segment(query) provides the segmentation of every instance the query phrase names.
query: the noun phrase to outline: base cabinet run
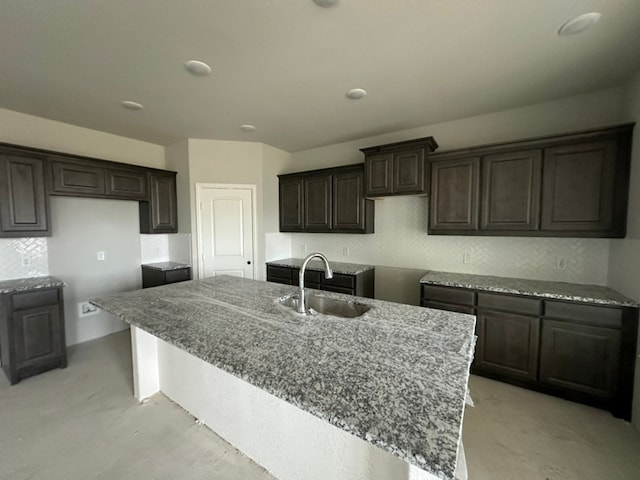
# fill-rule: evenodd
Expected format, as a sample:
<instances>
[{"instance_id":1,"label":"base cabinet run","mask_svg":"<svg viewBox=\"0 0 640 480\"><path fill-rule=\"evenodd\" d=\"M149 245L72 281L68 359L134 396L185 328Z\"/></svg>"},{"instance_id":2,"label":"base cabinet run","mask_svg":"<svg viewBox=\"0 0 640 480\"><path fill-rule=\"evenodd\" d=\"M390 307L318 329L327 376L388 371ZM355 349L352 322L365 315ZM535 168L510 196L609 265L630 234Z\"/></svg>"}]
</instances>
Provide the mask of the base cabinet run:
<instances>
[{"instance_id":1,"label":"base cabinet run","mask_svg":"<svg viewBox=\"0 0 640 480\"><path fill-rule=\"evenodd\" d=\"M325 278L324 272L312 270L305 271L305 287L316 289L341 293L370 298L374 298L374 269L371 269L357 274L348 274L334 273L333 278L329 279ZM291 285L299 285L299 269L294 267L267 265L267 281Z\"/></svg>"},{"instance_id":2,"label":"base cabinet run","mask_svg":"<svg viewBox=\"0 0 640 480\"><path fill-rule=\"evenodd\" d=\"M25 378L55 368L63 368L67 367L62 287L55 287L0 294L0 349L2 357L2 366L11 384L15 384Z\"/></svg>"},{"instance_id":3,"label":"base cabinet run","mask_svg":"<svg viewBox=\"0 0 640 480\"><path fill-rule=\"evenodd\" d=\"M599 305L515 295L491 293L462 288L422 284L421 289L422 306L472 314L477 316L476 330L477 340L475 359L472 368L473 373L609 410L616 416L630 421L631 413L638 319L638 308Z\"/></svg>"}]
</instances>

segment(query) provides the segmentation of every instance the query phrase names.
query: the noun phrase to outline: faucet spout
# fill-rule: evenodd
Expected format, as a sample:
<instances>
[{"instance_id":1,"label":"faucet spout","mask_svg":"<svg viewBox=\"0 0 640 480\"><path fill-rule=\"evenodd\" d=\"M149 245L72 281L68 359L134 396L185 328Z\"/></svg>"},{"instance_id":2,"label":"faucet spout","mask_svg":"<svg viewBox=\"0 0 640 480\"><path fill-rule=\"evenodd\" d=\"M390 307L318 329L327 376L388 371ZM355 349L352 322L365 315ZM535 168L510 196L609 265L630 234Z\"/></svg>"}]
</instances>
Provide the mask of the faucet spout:
<instances>
[{"instance_id":1,"label":"faucet spout","mask_svg":"<svg viewBox=\"0 0 640 480\"><path fill-rule=\"evenodd\" d=\"M300 289L298 307L297 311L301 314L306 314L306 302L304 286L304 278L306 269L309 262L314 258L318 258L323 261L325 270L325 278L329 279L333 278L333 272L325 255L318 252L308 254L305 258L300 269L299 276L299 285Z\"/></svg>"}]
</instances>

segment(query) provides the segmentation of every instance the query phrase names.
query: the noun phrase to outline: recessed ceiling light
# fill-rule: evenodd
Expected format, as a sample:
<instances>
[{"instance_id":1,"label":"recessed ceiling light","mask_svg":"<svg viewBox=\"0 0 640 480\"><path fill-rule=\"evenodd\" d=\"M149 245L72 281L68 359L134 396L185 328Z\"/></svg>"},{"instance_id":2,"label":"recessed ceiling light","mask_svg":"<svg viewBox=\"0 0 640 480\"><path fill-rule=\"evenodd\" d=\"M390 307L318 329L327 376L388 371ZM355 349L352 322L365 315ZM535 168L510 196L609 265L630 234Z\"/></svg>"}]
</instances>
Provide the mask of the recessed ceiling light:
<instances>
[{"instance_id":1,"label":"recessed ceiling light","mask_svg":"<svg viewBox=\"0 0 640 480\"><path fill-rule=\"evenodd\" d=\"M184 65L187 71L194 75L201 76L205 76L210 74L212 70L210 66L203 62L196 60L188 60Z\"/></svg>"},{"instance_id":2,"label":"recessed ceiling light","mask_svg":"<svg viewBox=\"0 0 640 480\"><path fill-rule=\"evenodd\" d=\"M360 99L366 95L367 93L364 89L358 88L357 88L349 90L346 94L347 98L355 100Z\"/></svg>"},{"instance_id":3,"label":"recessed ceiling light","mask_svg":"<svg viewBox=\"0 0 640 480\"><path fill-rule=\"evenodd\" d=\"M313 0L318 6L326 8L331 7L337 4L339 0Z\"/></svg>"},{"instance_id":4,"label":"recessed ceiling light","mask_svg":"<svg viewBox=\"0 0 640 480\"><path fill-rule=\"evenodd\" d=\"M256 129L256 127L252 125L249 124L245 124L240 126L240 129L244 131L245 132L254 132Z\"/></svg>"},{"instance_id":5,"label":"recessed ceiling light","mask_svg":"<svg viewBox=\"0 0 640 480\"><path fill-rule=\"evenodd\" d=\"M121 102L121 104L124 108L135 111L143 109L143 105L137 102L133 101L126 100Z\"/></svg>"},{"instance_id":6,"label":"recessed ceiling light","mask_svg":"<svg viewBox=\"0 0 640 480\"><path fill-rule=\"evenodd\" d=\"M601 14L596 12L592 12L588 13L585 13L567 21L559 27L557 34L560 36L567 36L576 34L582 32L598 22L601 18Z\"/></svg>"}]
</instances>

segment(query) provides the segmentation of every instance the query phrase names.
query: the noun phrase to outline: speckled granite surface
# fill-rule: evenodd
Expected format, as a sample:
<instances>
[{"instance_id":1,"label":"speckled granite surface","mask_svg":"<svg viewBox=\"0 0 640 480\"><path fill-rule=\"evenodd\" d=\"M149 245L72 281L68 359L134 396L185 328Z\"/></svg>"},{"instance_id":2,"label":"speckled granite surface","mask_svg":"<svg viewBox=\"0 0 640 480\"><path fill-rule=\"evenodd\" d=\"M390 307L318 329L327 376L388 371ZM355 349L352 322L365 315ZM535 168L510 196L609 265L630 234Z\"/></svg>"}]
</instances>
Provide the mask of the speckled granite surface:
<instances>
[{"instance_id":1,"label":"speckled granite surface","mask_svg":"<svg viewBox=\"0 0 640 480\"><path fill-rule=\"evenodd\" d=\"M513 278L431 271L421 278L421 283L474 289L495 292L535 296L547 298L608 305L637 307L639 303L609 288L595 285L577 284L562 282L543 281Z\"/></svg>"},{"instance_id":2,"label":"speckled granite surface","mask_svg":"<svg viewBox=\"0 0 640 480\"><path fill-rule=\"evenodd\" d=\"M365 316L353 319L342 319L330 316L302 317L287 312L275 299L296 292L296 287L226 276L220 276L198 281L190 281L90 300L126 321L254 385L443 479L453 479L460 439L465 397L473 351L475 318L471 316L326 292L312 291L321 296L356 300L374 307Z\"/></svg>"},{"instance_id":3,"label":"speckled granite surface","mask_svg":"<svg viewBox=\"0 0 640 480\"><path fill-rule=\"evenodd\" d=\"M329 263L334 273L337 273L351 275L356 275L363 272L374 269L374 266L362 264L357 264L340 262L336 262L329 260ZM272 261L267 262L267 265L282 266L287 267L300 268L304 260L299 258L289 258L285 259ZM319 259L312 259L306 268L310 270L324 271L324 265Z\"/></svg>"},{"instance_id":4,"label":"speckled granite surface","mask_svg":"<svg viewBox=\"0 0 640 480\"><path fill-rule=\"evenodd\" d=\"M0 281L0 293L11 293L21 291L44 288L48 288L62 286L66 286L65 282L52 276L43 276L39 277L33 277Z\"/></svg>"},{"instance_id":5,"label":"speckled granite surface","mask_svg":"<svg viewBox=\"0 0 640 480\"><path fill-rule=\"evenodd\" d=\"M190 267L190 265L182 263L167 261L169 262L160 262L144 264L142 266L162 271L167 271L185 268Z\"/></svg>"}]
</instances>

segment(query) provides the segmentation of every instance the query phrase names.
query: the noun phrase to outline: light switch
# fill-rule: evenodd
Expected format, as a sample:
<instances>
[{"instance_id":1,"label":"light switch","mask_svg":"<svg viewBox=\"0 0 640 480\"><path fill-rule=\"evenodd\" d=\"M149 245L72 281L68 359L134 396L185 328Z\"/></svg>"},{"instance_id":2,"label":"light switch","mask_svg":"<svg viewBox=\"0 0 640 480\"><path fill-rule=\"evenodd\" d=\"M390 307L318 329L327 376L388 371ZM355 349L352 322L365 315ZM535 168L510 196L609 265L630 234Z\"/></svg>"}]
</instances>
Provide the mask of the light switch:
<instances>
[{"instance_id":1,"label":"light switch","mask_svg":"<svg viewBox=\"0 0 640 480\"><path fill-rule=\"evenodd\" d=\"M100 261L104 261L105 259L105 252L103 251L98 251L97 254L97 260Z\"/></svg>"}]
</instances>

